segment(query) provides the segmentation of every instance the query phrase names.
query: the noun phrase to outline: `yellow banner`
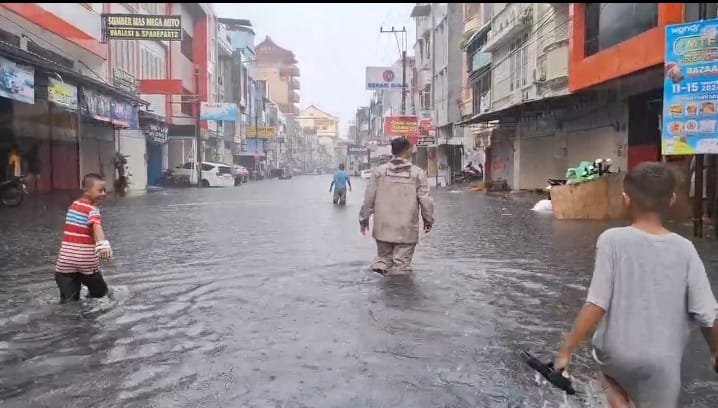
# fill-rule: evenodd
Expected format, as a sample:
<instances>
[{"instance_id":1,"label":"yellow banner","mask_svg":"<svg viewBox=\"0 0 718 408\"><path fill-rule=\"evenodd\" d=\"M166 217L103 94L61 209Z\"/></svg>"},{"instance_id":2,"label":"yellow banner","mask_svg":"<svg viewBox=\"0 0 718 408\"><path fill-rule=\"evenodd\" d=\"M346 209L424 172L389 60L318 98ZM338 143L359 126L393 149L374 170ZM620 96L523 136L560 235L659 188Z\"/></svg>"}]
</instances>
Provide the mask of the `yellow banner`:
<instances>
[{"instance_id":1,"label":"yellow banner","mask_svg":"<svg viewBox=\"0 0 718 408\"><path fill-rule=\"evenodd\" d=\"M276 132L274 127L248 127L246 133L246 138L259 138L268 139L276 137Z\"/></svg>"}]
</instances>

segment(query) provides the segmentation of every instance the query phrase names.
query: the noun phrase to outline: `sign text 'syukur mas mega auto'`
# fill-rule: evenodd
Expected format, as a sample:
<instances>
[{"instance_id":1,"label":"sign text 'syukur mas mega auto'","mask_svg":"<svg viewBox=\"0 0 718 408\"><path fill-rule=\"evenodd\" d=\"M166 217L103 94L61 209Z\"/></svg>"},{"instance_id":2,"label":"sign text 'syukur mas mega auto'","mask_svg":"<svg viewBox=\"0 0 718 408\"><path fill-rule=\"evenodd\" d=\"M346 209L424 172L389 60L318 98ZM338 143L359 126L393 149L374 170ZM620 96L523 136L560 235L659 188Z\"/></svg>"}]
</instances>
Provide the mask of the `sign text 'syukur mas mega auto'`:
<instances>
[{"instance_id":1,"label":"sign text 'syukur mas mega auto'","mask_svg":"<svg viewBox=\"0 0 718 408\"><path fill-rule=\"evenodd\" d=\"M718 19L666 26L663 117L662 124L662 155L682 155L712 153L718 153L718 133L716 129L718 116Z\"/></svg>"},{"instance_id":2,"label":"sign text 'syukur mas mega auto'","mask_svg":"<svg viewBox=\"0 0 718 408\"><path fill-rule=\"evenodd\" d=\"M153 15L117 14L102 14L102 28L103 40L148 40L171 41L180 41L182 37L181 16Z\"/></svg>"}]
</instances>

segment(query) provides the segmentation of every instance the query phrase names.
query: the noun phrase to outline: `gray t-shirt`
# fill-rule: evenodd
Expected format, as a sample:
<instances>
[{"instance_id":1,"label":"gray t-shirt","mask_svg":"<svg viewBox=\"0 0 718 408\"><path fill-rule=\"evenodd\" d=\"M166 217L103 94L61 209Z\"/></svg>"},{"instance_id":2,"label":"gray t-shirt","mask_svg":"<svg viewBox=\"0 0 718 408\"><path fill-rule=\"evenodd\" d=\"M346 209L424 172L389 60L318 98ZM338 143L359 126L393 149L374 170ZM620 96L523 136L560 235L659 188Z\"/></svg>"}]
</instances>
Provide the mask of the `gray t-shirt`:
<instances>
[{"instance_id":1,"label":"gray t-shirt","mask_svg":"<svg viewBox=\"0 0 718 408\"><path fill-rule=\"evenodd\" d=\"M690 241L676 234L654 235L630 226L607 230L598 238L595 268L587 300L607 311L593 338L594 354L605 374L617 380L638 407L675 407L680 393L680 366L683 352L690 332L695 326L712 327L718 312L718 306L701 259Z\"/></svg>"}]
</instances>

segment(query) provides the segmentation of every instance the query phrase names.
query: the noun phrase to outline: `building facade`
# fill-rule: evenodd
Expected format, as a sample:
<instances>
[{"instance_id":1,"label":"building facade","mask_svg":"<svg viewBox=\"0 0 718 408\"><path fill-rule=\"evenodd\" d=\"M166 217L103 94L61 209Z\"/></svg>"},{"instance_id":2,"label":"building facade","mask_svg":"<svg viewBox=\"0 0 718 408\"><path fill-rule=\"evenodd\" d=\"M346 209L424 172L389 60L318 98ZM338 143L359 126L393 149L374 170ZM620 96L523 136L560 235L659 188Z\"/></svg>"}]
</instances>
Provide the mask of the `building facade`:
<instances>
[{"instance_id":1,"label":"building facade","mask_svg":"<svg viewBox=\"0 0 718 408\"><path fill-rule=\"evenodd\" d=\"M124 132L132 132L136 137L139 130L138 111L149 104L129 87L115 85L111 61L111 45L101 43L101 13L110 11L110 3L1 3L0 8L0 63L4 72L13 73L13 87L0 92L0 126L4 129L0 141L0 167L4 168L8 150L17 148L23 158L23 174L33 174L29 186L33 191L77 190L83 173L98 172L113 181L115 175L114 162ZM141 170L134 187L143 187L145 175Z\"/></svg>"},{"instance_id":2,"label":"building facade","mask_svg":"<svg viewBox=\"0 0 718 408\"><path fill-rule=\"evenodd\" d=\"M269 96L271 100L278 104L280 111L286 114L298 116L300 114L299 110L300 96L299 92L300 88L300 72L293 52L280 47L267 36L263 41L256 46L256 61L254 64L254 74L257 79L266 81L269 88Z\"/></svg>"}]
</instances>

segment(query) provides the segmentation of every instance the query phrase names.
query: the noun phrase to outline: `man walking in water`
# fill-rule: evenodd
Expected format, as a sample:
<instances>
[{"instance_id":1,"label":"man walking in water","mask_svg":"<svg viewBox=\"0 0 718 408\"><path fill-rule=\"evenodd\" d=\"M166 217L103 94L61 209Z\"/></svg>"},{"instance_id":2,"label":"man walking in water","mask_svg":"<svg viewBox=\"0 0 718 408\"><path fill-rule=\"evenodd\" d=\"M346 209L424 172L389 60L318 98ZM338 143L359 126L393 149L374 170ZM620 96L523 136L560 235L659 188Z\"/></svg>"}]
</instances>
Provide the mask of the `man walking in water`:
<instances>
[{"instance_id":1,"label":"man walking in water","mask_svg":"<svg viewBox=\"0 0 718 408\"><path fill-rule=\"evenodd\" d=\"M433 213L433 201L429 193L428 181L424 171L410 162L412 147L407 138L394 138L391 143L393 159L375 169L367 187L359 218L361 232L365 235L368 230L370 217L374 214L374 223L373 236L376 240L378 255L372 265L372 271L385 275L393 268L403 272L410 268L414 252L419 236L419 214L423 218L423 230L428 233L431 229L434 222Z\"/></svg>"},{"instance_id":2,"label":"man walking in water","mask_svg":"<svg viewBox=\"0 0 718 408\"><path fill-rule=\"evenodd\" d=\"M330 186L330 194L334 190L333 202L336 206L337 204L342 206L346 205L347 185L351 193L351 183L349 179L349 174L345 170L344 164L339 164L339 170L334 174L332 182Z\"/></svg>"}]
</instances>

